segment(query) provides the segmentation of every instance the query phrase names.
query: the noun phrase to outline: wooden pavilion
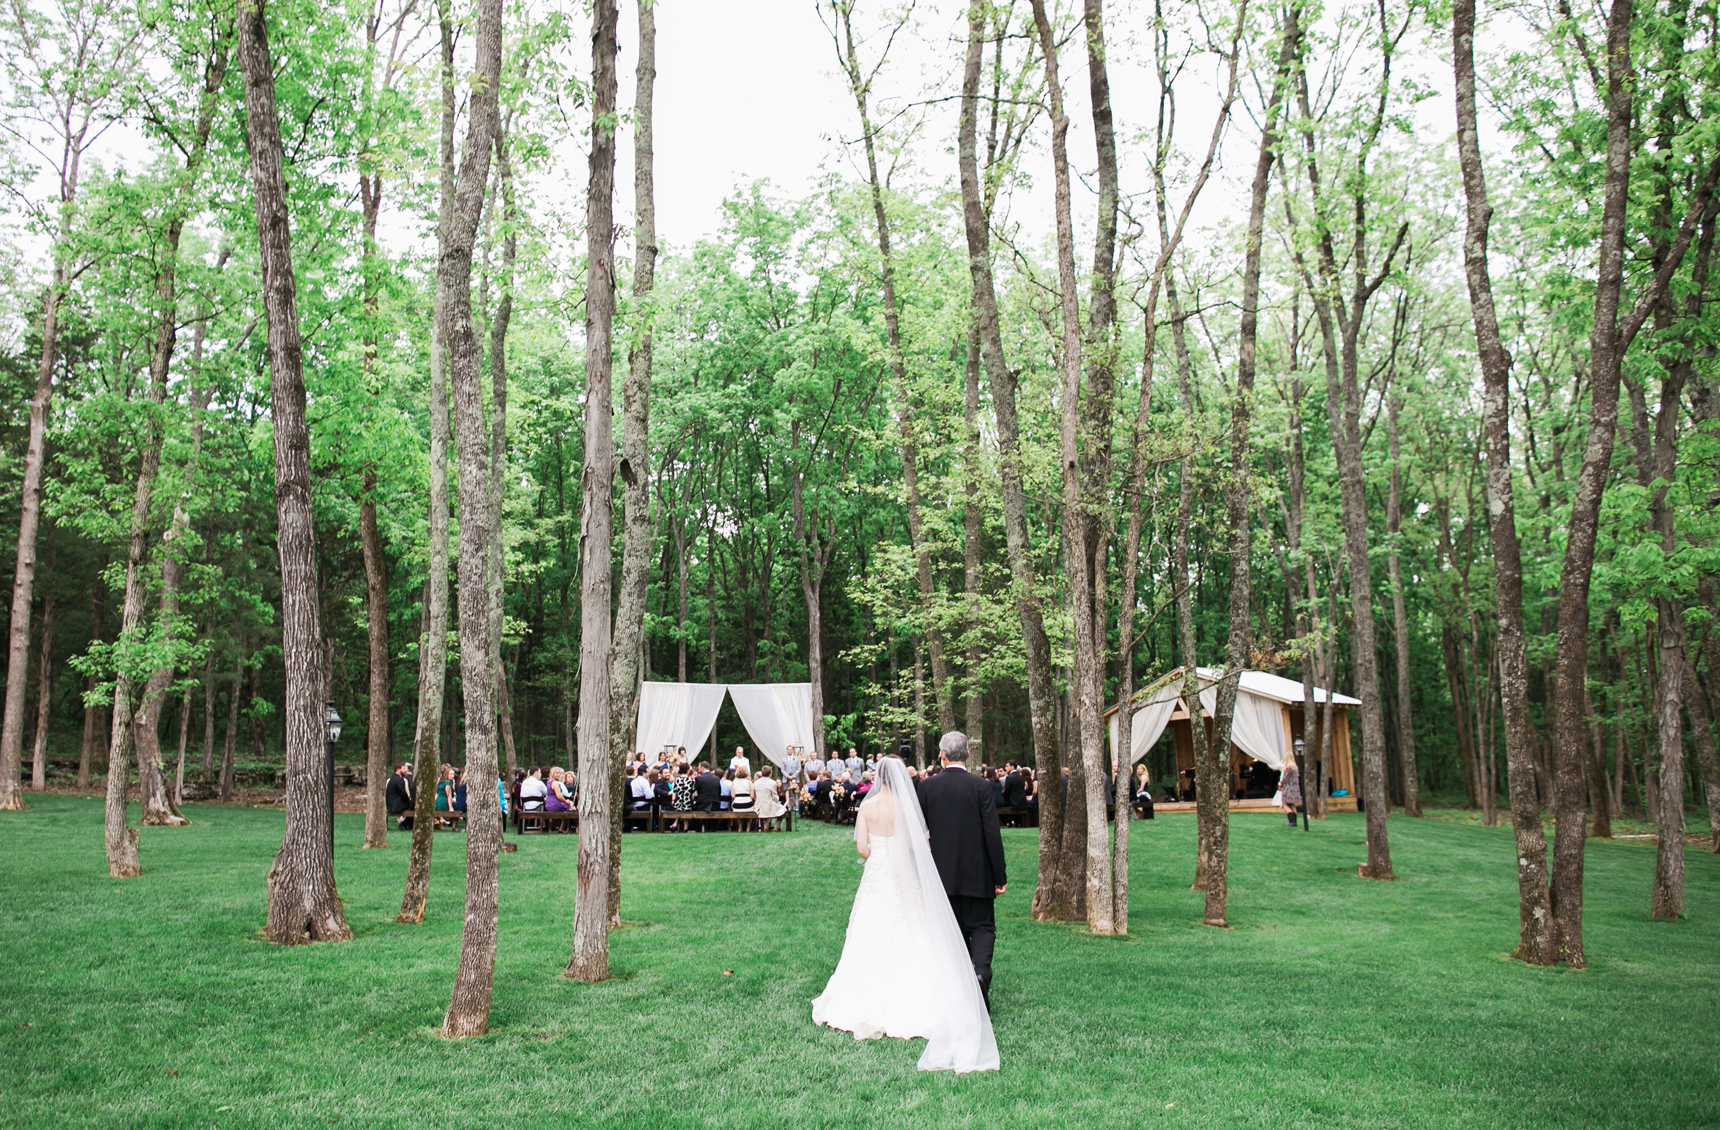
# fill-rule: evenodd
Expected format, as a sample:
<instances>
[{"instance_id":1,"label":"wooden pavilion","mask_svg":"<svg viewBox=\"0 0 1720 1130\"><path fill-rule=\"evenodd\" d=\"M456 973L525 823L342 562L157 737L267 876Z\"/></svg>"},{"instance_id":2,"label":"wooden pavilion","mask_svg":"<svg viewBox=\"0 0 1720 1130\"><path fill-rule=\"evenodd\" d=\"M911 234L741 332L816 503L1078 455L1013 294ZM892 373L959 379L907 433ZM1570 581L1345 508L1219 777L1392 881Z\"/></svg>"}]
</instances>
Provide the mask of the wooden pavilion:
<instances>
[{"instance_id":1,"label":"wooden pavilion","mask_svg":"<svg viewBox=\"0 0 1720 1130\"><path fill-rule=\"evenodd\" d=\"M1301 683L1266 672L1249 670L1242 673L1230 746L1230 810L1235 811L1279 811L1257 782L1265 776L1262 766L1276 773L1292 755L1296 738L1313 739L1313 724L1304 727L1305 700ZM1189 773L1194 768L1192 716L1182 695L1183 669L1179 668L1144 687L1134 698L1131 764L1140 760L1168 730L1174 745L1177 780L1153 782L1157 812L1194 811L1195 803L1187 798ZM1308 792L1316 773L1328 796L1328 811L1356 811L1356 787L1350 740L1349 713L1361 700L1333 692L1333 727L1330 764L1316 765L1317 751L1310 746L1303 755L1311 777L1304 790ZM1199 714L1211 742L1219 670L1199 667ZM1105 713L1114 756L1118 737L1116 705ZM1316 686L1313 693L1316 709L1324 711L1328 692Z\"/></svg>"}]
</instances>

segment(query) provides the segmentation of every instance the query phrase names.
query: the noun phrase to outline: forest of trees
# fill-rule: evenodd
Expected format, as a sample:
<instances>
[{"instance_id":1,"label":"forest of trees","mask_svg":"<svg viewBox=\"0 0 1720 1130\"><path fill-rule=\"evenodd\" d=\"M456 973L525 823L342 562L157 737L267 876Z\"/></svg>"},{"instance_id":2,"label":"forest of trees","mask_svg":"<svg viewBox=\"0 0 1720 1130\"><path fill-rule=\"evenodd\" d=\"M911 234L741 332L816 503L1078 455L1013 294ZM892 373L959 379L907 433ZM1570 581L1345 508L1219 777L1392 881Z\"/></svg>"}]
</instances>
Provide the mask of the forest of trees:
<instances>
[{"instance_id":1,"label":"forest of trees","mask_svg":"<svg viewBox=\"0 0 1720 1130\"><path fill-rule=\"evenodd\" d=\"M604 815L642 681L813 682L820 746L934 749L939 731L966 730L987 762L1026 761L1070 787L1044 793L1035 915L1127 932L1126 836L1106 828L1104 710L1178 666L1223 667L1216 723L1226 733L1240 670L1255 667L1355 695L1369 878L1392 879L1387 815L1436 803L1471 807L1517 833L1524 960L1582 964L1582 843L1629 814L1660 829L1653 913L1681 914L1684 809L1705 807L1720 851L1714 712L1720 674L1720 393L1706 298L1720 212L1720 12L1681 1L1519 5L1103 0L808 1L851 114L828 125L844 156L813 185L737 184L717 230L688 243L659 238L653 191L654 36L677 5L378 0L333 5L229 0L7 0L0 40L5 121L0 144L0 530L13 531L0 809L52 784L107 782L109 862L117 876L148 862L123 807L135 782L147 825L175 824L180 801L286 777L287 842L270 878L270 936L283 941L342 936L322 808L322 703L335 702L375 784L392 762L574 765L581 773L580 905L571 976L603 977L619 845ZM495 932L495 836L472 821L466 943L447 1032L483 1031ZM1195 729L1202 800L1197 878L1213 925L1226 922L1225 764ZM423 820L401 917L422 917L430 836ZM366 846L386 840L380 786L369 789ZM1156 781L1175 770L1167 738L1147 759ZM747 741L729 707L712 748ZM892 57L914 49L939 60L919 73Z\"/></svg>"}]
</instances>

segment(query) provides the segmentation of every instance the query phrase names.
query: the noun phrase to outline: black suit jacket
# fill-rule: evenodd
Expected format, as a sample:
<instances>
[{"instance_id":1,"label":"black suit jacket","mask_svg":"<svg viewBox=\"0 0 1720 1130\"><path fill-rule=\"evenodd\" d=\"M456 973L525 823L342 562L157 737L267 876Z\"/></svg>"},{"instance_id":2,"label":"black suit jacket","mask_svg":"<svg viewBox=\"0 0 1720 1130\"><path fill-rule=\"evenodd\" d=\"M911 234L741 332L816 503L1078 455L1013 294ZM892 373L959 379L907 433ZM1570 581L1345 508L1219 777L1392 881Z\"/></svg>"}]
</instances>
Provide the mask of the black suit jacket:
<instances>
[{"instance_id":1,"label":"black suit jacket","mask_svg":"<svg viewBox=\"0 0 1720 1130\"><path fill-rule=\"evenodd\" d=\"M386 786L385 795L386 809L388 813L397 815L412 811L414 804L409 779L396 774L390 777Z\"/></svg>"},{"instance_id":2,"label":"black suit jacket","mask_svg":"<svg viewBox=\"0 0 1720 1130\"><path fill-rule=\"evenodd\" d=\"M994 898L996 888L1006 885L1005 861L992 783L962 769L948 769L918 784L919 798L929 831L931 851L948 896Z\"/></svg>"},{"instance_id":3,"label":"black suit jacket","mask_svg":"<svg viewBox=\"0 0 1720 1130\"><path fill-rule=\"evenodd\" d=\"M1027 800L1026 785L1024 778L1019 772L1012 772L1006 776L1003 786L1004 794L1004 805L1008 807L1022 808L1026 807Z\"/></svg>"},{"instance_id":4,"label":"black suit jacket","mask_svg":"<svg viewBox=\"0 0 1720 1130\"><path fill-rule=\"evenodd\" d=\"M712 812L718 809L721 798L721 788L720 779L714 774L707 772L698 775L694 778L695 798L694 809L701 812Z\"/></svg>"}]
</instances>

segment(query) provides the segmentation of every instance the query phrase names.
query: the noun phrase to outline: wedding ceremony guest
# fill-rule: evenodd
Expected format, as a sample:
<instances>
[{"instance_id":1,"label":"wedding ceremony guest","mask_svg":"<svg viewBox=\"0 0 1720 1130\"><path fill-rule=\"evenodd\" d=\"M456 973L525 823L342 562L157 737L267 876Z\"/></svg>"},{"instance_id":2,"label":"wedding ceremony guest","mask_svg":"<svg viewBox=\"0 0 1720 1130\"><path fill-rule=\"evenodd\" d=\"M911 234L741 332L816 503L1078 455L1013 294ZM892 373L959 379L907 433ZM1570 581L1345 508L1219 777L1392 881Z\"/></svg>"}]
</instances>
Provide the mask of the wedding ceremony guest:
<instances>
[{"instance_id":1,"label":"wedding ceremony guest","mask_svg":"<svg viewBox=\"0 0 1720 1130\"><path fill-rule=\"evenodd\" d=\"M415 802L412 789L411 767L409 763L401 763L387 783L385 791L385 805L388 813L396 817L398 828L404 830L413 829L413 812Z\"/></svg>"},{"instance_id":2,"label":"wedding ceremony guest","mask_svg":"<svg viewBox=\"0 0 1720 1130\"><path fill-rule=\"evenodd\" d=\"M851 746L848 750L848 754L845 764L853 779L858 779L859 773L864 769L864 761L859 756L856 749Z\"/></svg>"},{"instance_id":3,"label":"wedding ceremony guest","mask_svg":"<svg viewBox=\"0 0 1720 1130\"><path fill-rule=\"evenodd\" d=\"M982 768L982 777L992 786L994 799L994 807L1003 807L1004 797L1005 792L1002 780L996 770L989 765Z\"/></svg>"},{"instance_id":4,"label":"wedding ceremony guest","mask_svg":"<svg viewBox=\"0 0 1720 1130\"><path fill-rule=\"evenodd\" d=\"M457 770L453 806L453 810L464 814L467 810L467 784L465 768Z\"/></svg>"},{"instance_id":5,"label":"wedding ceremony guest","mask_svg":"<svg viewBox=\"0 0 1720 1130\"><path fill-rule=\"evenodd\" d=\"M565 785L565 771L559 767L555 767L550 770L550 775L544 805L545 811L556 812L573 811L573 806Z\"/></svg>"},{"instance_id":6,"label":"wedding ceremony guest","mask_svg":"<svg viewBox=\"0 0 1720 1130\"><path fill-rule=\"evenodd\" d=\"M738 813L751 813L754 809L753 784L749 770L744 767L731 770L734 776L731 786L732 794L731 810Z\"/></svg>"},{"instance_id":7,"label":"wedding ceremony guest","mask_svg":"<svg viewBox=\"0 0 1720 1130\"><path fill-rule=\"evenodd\" d=\"M695 809L700 812L713 812L718 810L722 793L720 779L711 771L708 763L700 762L698 775L694 778L695 794Z\"/></svg>"},{"instance_id":8,"label":"wedding ceremony guest","mask_svg":"<svg viewBox=\"0 0 1720 1130\"><path fill-rule=\"evenodd\" d=\"M1008 762L1005 767L1006 771L1003 778L1003 798L1002 803L1005 807L1022 808L1027 807L1027 796L1026 779L1019 766L1013 762Z\"/></svg>"},{"instance_id":9,"label":"wedding ceremony guest","mask_svg":"<svg viewBox=\"0 0 1720 1130\"><path fill-rule=\"evenodd\" d=\"M735 769L729 768L719 780L720 799L719 804L719 811L727 811L731 808L733 793L733 782L735 778Z\"/></svg>"},{"instance_id":10,"label":"wedding ceremony guest","mask_svg":"<svg viewBox=\"0 0 1720 1130\"><path fill-rule=\"evenodd\" d=\"M760 769L758 776L753 782L754 810L759 822L759 829L767 832L776 830L781 818L787 810L779 797L777 785L771 767L765 766Z\"/></svg>"},{"instance_id":11,"label":"wedding ceremony guest","mask_svg":"<svg viewBox=\"0 0 1720 1130\"><path fill-rule=\"evenodd\" d=\"M651 783L643 769L633 775L628 783L629 807L634 810L645 809L649 807L651 795Z\"/></svg>"},{"instance_id":12,"label":"wedding ceremony guest","mask_svg":"<svg viewBox=\"0 0 1720 1130\"><path fill-rule=\"evenodd\" d=\"M671 805L673 812L684 813L692 811L695 800L695 792L694 781L687 764L683 761L676 766L676 775L671 787L672 791ZM676 821L671 826L671 830L684 831L687 827L687 821Z\"/></svg>"},{"instance_id":13,"label":"wedding ceremony guest","mask_svg":"<svg viewBox=\"0 0 1720 1130\"><path fill-rule=\"evenodd\" d=\"M534 767L520 784L519 793L521 811L539 811L544 809L548 790L543 778L543 768Z\"/></svg>"},{"instance_id":14,"label":"wedding ceremony guest","mask_svg":"<svg viewBox=\"0 0 1720 1130\"><path fill-rule=\"evenodd\" d=\"M1294 829L1297 823L1296 812L1303 799L1298 767L1294 757L1286 760L1282 773L1279 788L1282 809L1287 815L1289 826Z\"/></svg>"},{"instance_id":15,"label":"wedding ceremony guest","mask_svg":"<svg viewBox=\"0 0 1720 1130\"><path fill-rule=\"evenodd\" d=\"M782 764L782 769L785 781L797 781L801 770L800 758L796 755L794 746L788 746Z\"/></svg>"},{"instance_id":16,"label":"wedding ceremony guest","mask_svg":"<svg viewBox=\"0 0 1720 1130\"><path fill-rule=\"evenodd\" d=\"M729 761L729 770L736 770L745 769L750 775L751 769L750 761L745 754L744 747L737 746L733 756Z\"/></svg>"},{"instance_id":17,"label":"wedding ceremony guest","mask_svg":"<svg viewBox=\"0 0 1720 1130\"><path fill-rule=\"evenodd\" d=\"M811 758L806 761L803 768L806 775L805 780L809 782L815 782L826 769L826 763L819 755L815 748L812 754Z\"/></svg>"}]
</instances>

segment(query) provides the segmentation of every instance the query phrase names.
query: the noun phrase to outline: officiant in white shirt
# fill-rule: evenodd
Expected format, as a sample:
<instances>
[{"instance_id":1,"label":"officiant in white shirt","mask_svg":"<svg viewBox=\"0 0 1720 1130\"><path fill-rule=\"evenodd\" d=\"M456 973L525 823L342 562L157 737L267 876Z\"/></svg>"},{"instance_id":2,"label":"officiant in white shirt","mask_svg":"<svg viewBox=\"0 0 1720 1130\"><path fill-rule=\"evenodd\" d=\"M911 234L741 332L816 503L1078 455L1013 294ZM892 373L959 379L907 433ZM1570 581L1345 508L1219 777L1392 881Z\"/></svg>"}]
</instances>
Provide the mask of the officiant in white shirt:
<instances>
[{"instance_id":1,"label":"officiant in white shirt","mask_svg":"<svg viewBox=\"0 0 1720 1130\"><path fill-rule=\"evenodd\" d=\"M729 763L729 768L737 771L744 770L750 775L751 771L750 761L745 754L744 747L736 747L735 752Z\"/></svg>"}]
</instances>

